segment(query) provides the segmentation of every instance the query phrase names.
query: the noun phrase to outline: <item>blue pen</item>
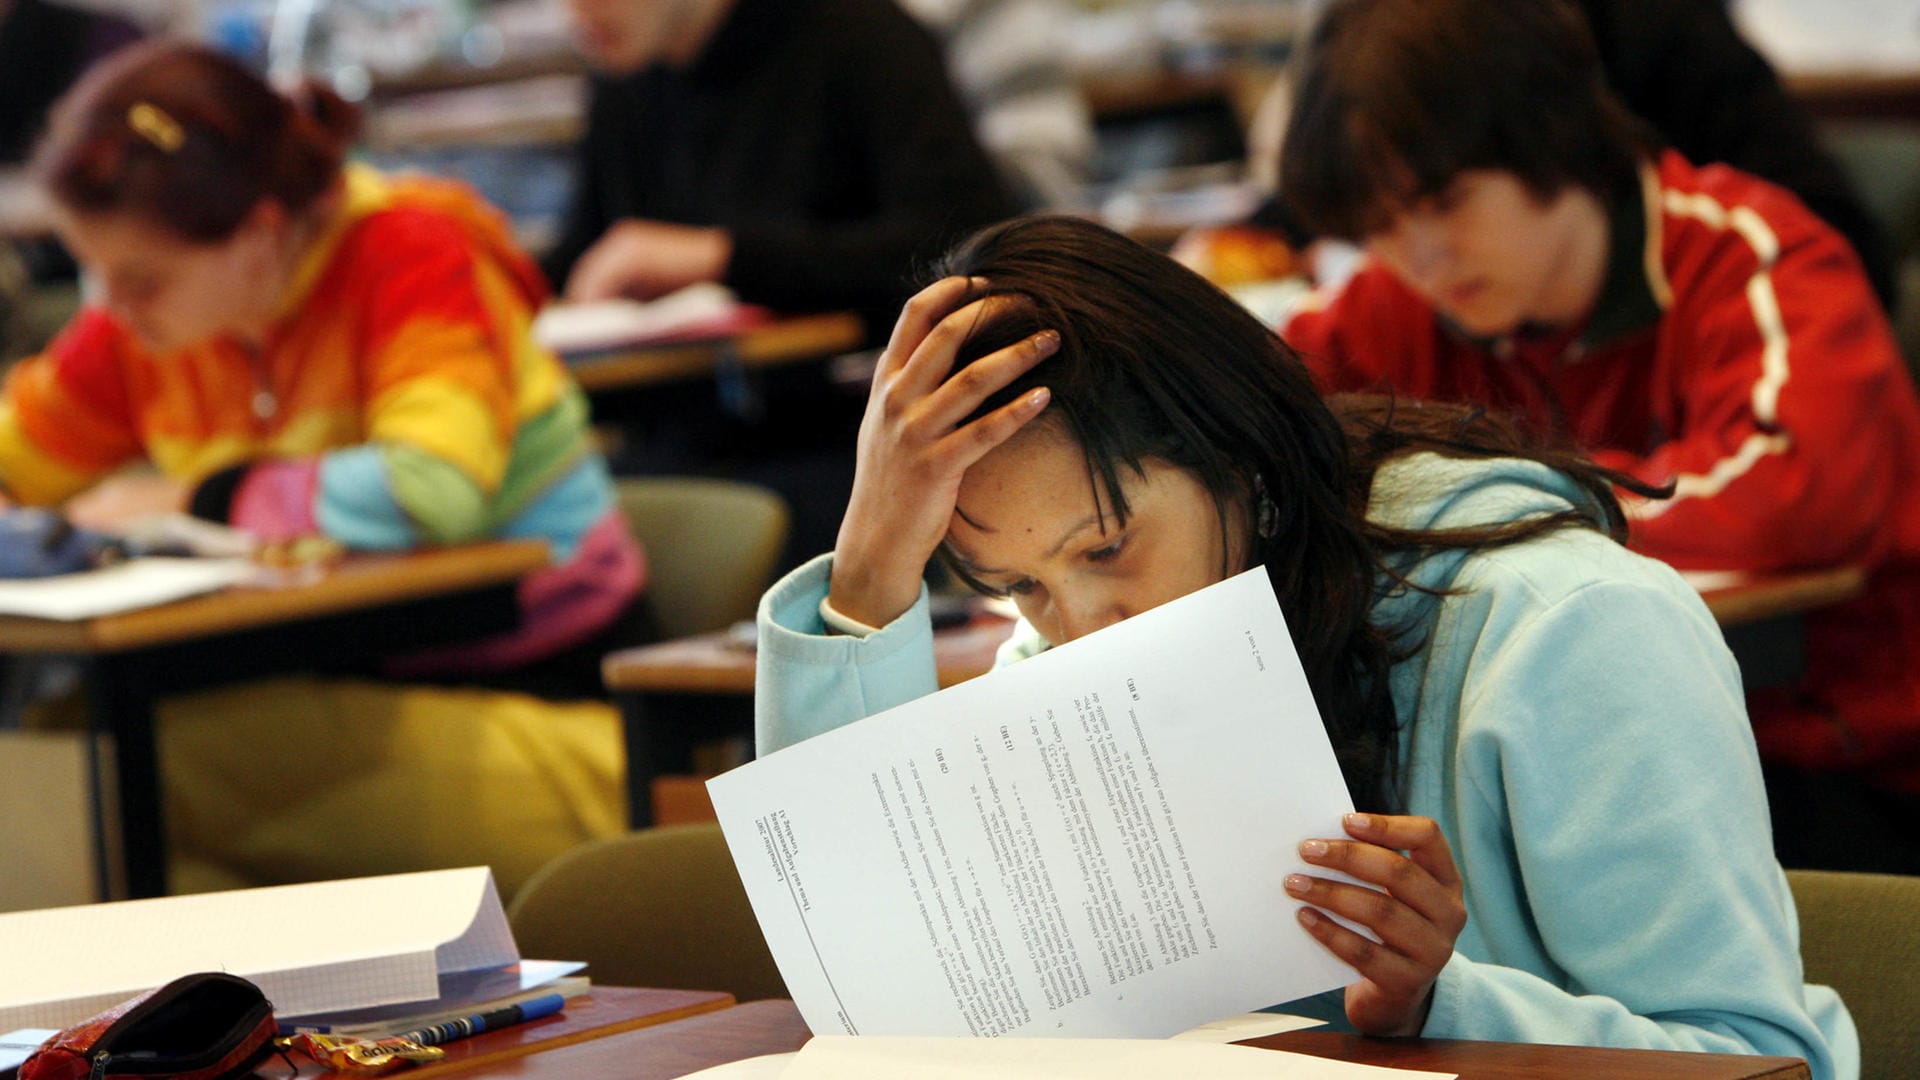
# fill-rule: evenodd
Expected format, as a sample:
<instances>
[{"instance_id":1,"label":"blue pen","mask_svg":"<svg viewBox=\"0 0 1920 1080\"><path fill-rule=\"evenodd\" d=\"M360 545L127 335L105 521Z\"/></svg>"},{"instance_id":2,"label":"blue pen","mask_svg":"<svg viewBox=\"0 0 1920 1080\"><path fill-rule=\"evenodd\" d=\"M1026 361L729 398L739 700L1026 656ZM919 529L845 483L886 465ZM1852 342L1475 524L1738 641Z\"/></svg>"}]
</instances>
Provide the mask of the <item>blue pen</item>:
<instances>
[{"instance_id":1,"label":"blue pen","mask_svg":"<svg viewBox=\"0 0 1920 1080\"><path fill-rule=\"evenodd\" d=\"M425 1046L437 1045L558 1013L562 1009L565 999L563 995L554 993L492 1011L441 1023L408 1032L398 1037Z\"/></svg>"}]
</instances>

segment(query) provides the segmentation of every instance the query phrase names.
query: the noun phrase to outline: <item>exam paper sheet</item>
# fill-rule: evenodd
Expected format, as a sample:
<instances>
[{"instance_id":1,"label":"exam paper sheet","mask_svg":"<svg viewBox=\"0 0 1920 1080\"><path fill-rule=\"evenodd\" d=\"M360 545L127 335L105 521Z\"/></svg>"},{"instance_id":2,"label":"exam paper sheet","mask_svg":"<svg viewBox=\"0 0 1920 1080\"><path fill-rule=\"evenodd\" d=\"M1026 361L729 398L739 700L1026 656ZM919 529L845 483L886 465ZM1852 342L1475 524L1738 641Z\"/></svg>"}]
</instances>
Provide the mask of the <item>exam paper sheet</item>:
<instances>
[{"instance_id":1,"label":"exam paper sheet","mask_svg":"<svg viewBox=\"0 0 1920 1080\"><path fill-rule=\"evenodd\" d=\"M1356 976L1299 928L1281 879L1307 869L1295 851L1303 838L1338 836L1351 803L1266 576L1256 569L1020 663L788 748L710 781L713 802L763 931L795 1002L816 1034L1166 1036L1209 1020L1335 988Z\"/></svg>"}]
</instances>

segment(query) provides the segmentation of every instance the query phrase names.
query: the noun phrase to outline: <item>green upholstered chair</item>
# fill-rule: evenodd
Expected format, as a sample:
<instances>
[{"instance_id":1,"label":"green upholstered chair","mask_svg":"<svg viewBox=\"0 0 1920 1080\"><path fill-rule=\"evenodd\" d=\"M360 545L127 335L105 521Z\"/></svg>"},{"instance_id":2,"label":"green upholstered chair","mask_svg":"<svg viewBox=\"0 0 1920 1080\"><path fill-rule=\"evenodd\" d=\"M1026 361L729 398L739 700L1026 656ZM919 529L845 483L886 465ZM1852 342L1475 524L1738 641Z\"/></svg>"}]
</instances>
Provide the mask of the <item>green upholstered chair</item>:
<instances>
[{"instance_id":1,"label":"green upholstered chair","mask_svg":"<svg viewBox=\"0 0 1920 1080\"><path fill-rule=\"evenodd\" d=\"M1791 869L1786 873L1800 917L1802 954L1808 981L1837 988L1859 1028L1863 1061L1862 1080L1909 1080L1920 1075L1920 877Z\"/></svg>"},{"instance_id":2,"label":"green upholstered chair","mask_svg":"<svg viewBox=\"0 0 1920 1080\"><path fill-rule=\"evenodd\" d=\"M547 863L519 890L509 909L509 921L523 956L588 961L588 975L598 984L728 991L740 1001L787 997L786 988L762 936L717 824L696 824L648 829L583 845Z\"/></svg>"},{"instance_id":3,"label":"green upholstered chair","mask_svg":"<svg viewBox=\"0 0 1920 1080\"><path fill-rule=\"evenodd\" d=\"M656 629L665 638L675 638L721 630L738 621L752 618L786 542L790 516L784 500L772 490L730 480L693 477L635 477L616 480L617 498L630 528L645 548L649 566L648 599Z\"/></svg>"}]
</instances>

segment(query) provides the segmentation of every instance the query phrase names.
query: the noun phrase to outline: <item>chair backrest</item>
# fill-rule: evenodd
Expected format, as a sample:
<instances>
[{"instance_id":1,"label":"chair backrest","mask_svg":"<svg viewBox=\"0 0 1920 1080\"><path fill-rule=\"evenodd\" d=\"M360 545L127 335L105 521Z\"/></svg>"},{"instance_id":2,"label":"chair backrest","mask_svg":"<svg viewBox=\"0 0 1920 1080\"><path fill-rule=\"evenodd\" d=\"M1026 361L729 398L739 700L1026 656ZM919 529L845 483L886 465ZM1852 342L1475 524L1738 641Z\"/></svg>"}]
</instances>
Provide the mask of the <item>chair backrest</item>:
<instances>
[{"instance_id":1,"label":"chair backrest","mask_svg":"<svg viewBox=\"0 0 1920 1080\"><path fill-rule=\"evenodd\" d=\"M509 909L509 921L522 955L587 960L589 977L599 984L728 991L741 1001L789 996L757 924L718 825L708 823L648 829L585 844L549 862L520 889Z\"/></svg>"},{"instance_id":2,"label":"chair backrest","mask_svg":"<svg viewBox=\"0 0 1920 1080\"><path fill-rule=\"evenodd\" d=\"M1862 1054L1862 1080L1920 1077L1920 877L1791 869L1786 873L1800 917L1802 956L1808 981L1837 989L1859 1028Z\"/></svg>"},{"instance_id":3,"label":"chair backrest","mask_svg":"<svg viewBox=\"0 0 1920 1080\"><path fill-rule=\"evenodd\" d=\"M647 477L616 480L617 497L628 525L645 549L649 565L648 600L658 630L669 639L720 630L740 620L752 618L786 542L790 514L781 496L765 488L728 480L692 477Z\"/></svg>"}]
</instances>

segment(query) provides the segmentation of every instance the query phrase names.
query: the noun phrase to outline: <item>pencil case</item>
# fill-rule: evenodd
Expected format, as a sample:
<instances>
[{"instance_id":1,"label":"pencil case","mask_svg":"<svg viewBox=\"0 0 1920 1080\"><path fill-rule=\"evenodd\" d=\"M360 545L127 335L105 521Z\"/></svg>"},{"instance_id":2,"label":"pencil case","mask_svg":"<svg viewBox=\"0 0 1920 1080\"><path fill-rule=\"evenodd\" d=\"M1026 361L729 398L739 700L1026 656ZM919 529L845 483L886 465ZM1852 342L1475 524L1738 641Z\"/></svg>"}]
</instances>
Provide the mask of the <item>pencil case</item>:
<instances>
[{"instance_id":1,"label":"pencil case","mask_svg":"<svg viewBox=\"0 0 1920 1080\"><path fill-rule=\"evenodd\" d=\"M277 1027L271 1004L256 985L245 979L222 973L201 973L184 976L58 1033L22 1064L18 1080L107 1080L124 1077L175 1077L184 1080L219 1080L246 1076L273 1051Z\"/></svg>"}]
</instances>

